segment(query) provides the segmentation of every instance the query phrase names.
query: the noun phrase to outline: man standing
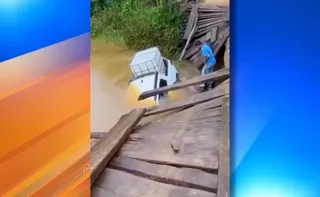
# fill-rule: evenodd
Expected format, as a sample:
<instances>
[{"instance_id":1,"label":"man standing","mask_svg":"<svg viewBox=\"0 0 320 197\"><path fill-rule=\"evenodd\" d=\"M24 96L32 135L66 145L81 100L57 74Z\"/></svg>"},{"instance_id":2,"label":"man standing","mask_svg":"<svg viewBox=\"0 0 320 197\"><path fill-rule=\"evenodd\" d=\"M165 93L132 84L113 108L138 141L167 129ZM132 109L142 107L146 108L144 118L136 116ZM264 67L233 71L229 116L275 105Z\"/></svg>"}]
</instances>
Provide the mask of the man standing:
<instances>
[{"instance_id":1,"label":"man standing","mask_svg":"<svg viewBox=\"0 0 320 197\"><path fill-rule=\"evenodd\" d=\"M204 58L204 65L202 69L201 74L202 76L213 71L213 69L216 63L216 60L214 56L213 52L211 48L208 44L204 43L200 42L202 41L197 40L196 45L196 46L200 48L201 46L201 54ZM202 88L206 85L204 84L202 84L198 87Z\"/></svg>"}]
</instances>

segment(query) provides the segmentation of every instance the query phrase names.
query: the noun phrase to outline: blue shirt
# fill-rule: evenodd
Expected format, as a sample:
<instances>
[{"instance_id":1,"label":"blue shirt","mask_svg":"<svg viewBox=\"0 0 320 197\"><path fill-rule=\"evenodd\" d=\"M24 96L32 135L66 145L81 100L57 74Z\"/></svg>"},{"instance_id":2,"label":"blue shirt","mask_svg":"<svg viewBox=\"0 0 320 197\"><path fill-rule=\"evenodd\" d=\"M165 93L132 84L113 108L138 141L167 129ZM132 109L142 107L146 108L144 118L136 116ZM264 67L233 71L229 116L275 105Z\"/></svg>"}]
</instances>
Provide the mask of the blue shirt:
<instances>
[{"instance_id":1,"label":"blue shirt","mask_svg":"<svg viewBox=\"0 0 320 197\"><path fill-rule=\"evenodd\" d=\"M212 50L207 44L203 44L201 48L201 53L203 57L207 57L207 56L209 57L206 63L210 64L211 65L215 65L216 61Z\"/></svg>"}]
</instances>

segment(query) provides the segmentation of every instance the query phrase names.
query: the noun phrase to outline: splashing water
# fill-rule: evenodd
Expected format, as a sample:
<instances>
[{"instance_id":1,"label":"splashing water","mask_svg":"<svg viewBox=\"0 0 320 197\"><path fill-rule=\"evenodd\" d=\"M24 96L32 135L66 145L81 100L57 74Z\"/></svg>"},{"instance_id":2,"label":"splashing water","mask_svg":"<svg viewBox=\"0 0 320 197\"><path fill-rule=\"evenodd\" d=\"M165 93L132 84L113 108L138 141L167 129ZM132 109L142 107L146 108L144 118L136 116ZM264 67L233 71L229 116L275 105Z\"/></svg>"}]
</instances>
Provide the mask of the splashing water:
<instances>
[{"instance_id":1,"label":"splashing water","mask_svg":"<svg viewBox=\"0 0 320 197\"><path fill-rule=\"evenodd\" d=\"M187 96L186 91L183 89L179 89L181 90L177 90L168 92L168 100L171 102L175 102L181 100Z\"/></svg>"},{"instance_id":2,"label":"splashing water","mask_svg":"<svg viewBox=\"0 0 320 197\"><path fill-rule=\"evenodd\" d=\"M127 106L131 108L141 108L155 106L156 104L156 102L153 98L149 98L139 101L138 102L138 98L141 93L138 89L134 84L129 84L129 85L127 89Z\"/></svg>"}]
</instances>

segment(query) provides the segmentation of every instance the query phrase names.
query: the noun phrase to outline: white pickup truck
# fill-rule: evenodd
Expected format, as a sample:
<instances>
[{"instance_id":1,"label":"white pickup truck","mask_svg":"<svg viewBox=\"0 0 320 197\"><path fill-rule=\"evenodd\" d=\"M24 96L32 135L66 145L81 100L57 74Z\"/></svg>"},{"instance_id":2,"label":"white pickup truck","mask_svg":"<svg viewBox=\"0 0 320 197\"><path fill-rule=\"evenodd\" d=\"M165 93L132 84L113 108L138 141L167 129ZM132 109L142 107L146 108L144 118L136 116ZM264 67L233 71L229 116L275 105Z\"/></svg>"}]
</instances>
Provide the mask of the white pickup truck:
<instances>
[{"instance_id":1,"label":"white pickup truck","mask_svg":"<svg viewBox=\"0 0 320 197\"><path fill-rule=\"evenodd\" d=\"M129 83L134 86L138 89L140 93L154 89L173 84L178 81L178 72L174 65L173 65L171 61L161 56L160 50L156 47L153 47L136 53L131 62L130 67L133 74L131 79ZM157 95L153 97L153 98L158 105L164 101L165 95Z\"/></svg>"}]
</instances>

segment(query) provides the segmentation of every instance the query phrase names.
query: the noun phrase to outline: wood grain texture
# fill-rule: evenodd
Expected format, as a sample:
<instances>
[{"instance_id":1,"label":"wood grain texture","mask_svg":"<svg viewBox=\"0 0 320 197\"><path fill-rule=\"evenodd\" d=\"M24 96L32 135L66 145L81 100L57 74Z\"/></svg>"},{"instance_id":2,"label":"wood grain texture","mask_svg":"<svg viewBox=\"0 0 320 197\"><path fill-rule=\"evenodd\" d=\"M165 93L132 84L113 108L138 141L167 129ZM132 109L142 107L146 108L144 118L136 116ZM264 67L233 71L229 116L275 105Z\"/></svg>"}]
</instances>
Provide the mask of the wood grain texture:
<instances>
[{"instance_id":1,"label":"wood grain texture","mask_svg":"<svg viewBox=\"0 0 320 197\"><path fill-rule=\"evenodd\" d=\"M211 41L212 43L216 42L218 34L218 27L214 27L211 32Z\"/></svg>"},{"instance_id":2,"label":"wood grain texture","mask_svg":"<svg viewBox=\"0 0 320 197\"><path fill-rule=\"evenodd\" d=\"M194 26L195 22L195 20L198 18L197 14L198 16L198 5L192 5L192 7L190 15L187 23L185 32L183 37L184 39L188 39L189 36Z\"/></svg>"},{"instance_id":3,"label":"wood grain texture","mask_svg":"<svg viewBox=\"0 0 320 197\"><path fill-rule=\"evenodd\" d=\"M107 132L91 132L90 134L90 138L98 139L102 139L106 133Z\"/></svg>"},{"instance_id":4,"label":"wood grain texture","mask_svg":"<svg viewBox=\"0 0 320 197\"><path fill-rule=\"evenodd\" d=\"M194 27L192 29L192 31L191 31L189 36L188 37L187 41L183 50L179 58L179 60L180 62L183 58L187 48L190 42L193 35L196 30L197 26L195 24Z\"/></svg>"},{"instance_id":5,"label":"wood grain texture","mask_svg":"<svg viewBox=\"0 0 320 197\"><path fill-rule=\"evenodd\" d=\"M228 38L226 44L225 43L226 49L224 55L224 67L226 68L230 68L230 38Z\"/></svg>"},{"instance_id":6,"label":"wood grain texture","mask_svg":"<svg viewBox=\"0 0 320 197\"><path fill-rule=\"evenodd\" d=\"M166 184L139 177L122 171L106 168L94 185L91 195L93 197L215 197L216 194L200 190L182 187Z\"/></svg>"},{"instance_id":7,"label":"wood grain texture","mask_svg":"<svg viewBox=\"0 0 320 197\"><path fill-rule=\"evenodd\" d=\"M146 178L160 182L173 185L197 189L212 192L217 192L217 175L205 172L200 170L187 168L179 168L171 166L154 164L130 158L120 157L116 157L107 165L111 168L127 172L141 177Z\"/></svg>"},{"instance_id":8,"label":"wood grain texture","mask_svg":"<svg viewBox=\"0 0 320 197\"><path fill-rule=\"evenodd\" d=\"M93 147L99 140L100 139L90 138L90 147Z\"/></svg>"},{"instance_id":9,"label":"wood grain texture","mask_svg":"<svg viewBox=\"0 0 320 197\"><path fill-rule=\"evenodd\" d=\"M184 59L190 58L198 52L201 50L197 47L195 46L191 46L193 47L189 47L191 48L187 50L184 56Z\"/></svg>"},{"instance_id":10,"label":"wood grain texture","mask_svg":"<svg viewBox=\"0 0 320 197\"><path fill-rule=\"evenodd\" d=\"M219 52L222 47L226 42L229 37L230 30L228 25L225 30L219 34L219 36L214 52L215 57Z\"/></svg>"},{"instance_id":11,"label":"wood grain texture","mask_svg":"<svg viewBox=\"0 0 320 197\"><path fill-rule=\"evenodd\" d=\"M209 32L202 37L197 40L201 41L202 43L205 42L206 42L211 39L211 32Z\"/></svg>"},{"instance_id":12,"label":"wood grain texture","mask_svg":"<svg viewBox=\"0 0 320 197\"><path fill-rule=\"evenodd\" d=\"M182 88L186 88L186 87L198 85L206 82L219 80L228 78L229 76L229 69L223 69L218 71L207 74L203 76L196 77L188 80L183 81L179 83L175 83L175 84L159 88L144 92L139 96L138 100L142 100L156 95L162 93L180 89Z\"/></svg>"},{"instance_id":13,"label":"wood grain texture","mask_svg":"<svg viewBox=\"0 0 320 197\"><path fill-rule=\"evenodd\" d=\"M145 109L140 109L138 110L134 110L127 114L121 117L119 121L99 142L92 147L91 151L90 160L91 164L90 168L91 174L91 186L96 179L103 170L109 161L119 149L131 132L141 119L146 111Z\"/></svg>"},{"instance_id":14,"label":"wood grain texture","mask_svg":"<svg viewBox=\"0 0 320 197\"><path fill-rule=\"evenodd\" d=\"M186 130L187 124L183 124L180 129L178 129L172 139L171 146L171 147L175 153L178 153L179 152L183 142L181 138ZM187 110L186 117L187 120L190 119L191 114L192 115L194 108L193 108L189 110Z\"/></svg>"},{"instance_id":15,"label":"wood grain texture","mask_svg":"<svg viewBox=\"0 0 320 197\"><path fill-rule=\"evenodd\" d=\"M124 157L128 157L159 164L167 164L179 167L184 167L200 169L213 172L217 170L218 166L219 136L220 130L221 114L220 107L213 108L205 103L203 103L182 111L160 119L150 124L140 128L130 135L126 143L120 149L117 156ZM172 141L180 130L183 130L179 138L181 141L180 149L178 153L176 153L172 150L171 145ZM215 104L216 106L221 105L221 100L219 101Z\"/></svg>"},{"instance_id":16,"label":"wood grain texture","mask_svg":"<svg viewBox=\"0 0 320 197\"><path fill-rule=\"evenodd\" d=\"M229 124L230 126L229 117L229 98L225 98L224 100L223 98L222 111L222 117L221 128L222 126L220 141L219 159L220 163L219 167L218 176L219 181L218 186L218 197L229 197L229 193L230 185L229 181L230 179L230 135Z\"/></svg>"},{"instance_id":17,"label":"wood grain texture","mask_svg":"<svg viewBox=\"0 0 320 197\"><path fill-rule=\"evenodd\" d=\"M170 111L179 109L193 106L202 103L221 97L227 94L229 94L229 89L224 86L218 86L213 89L203 93L197 94L189 98L176 102L168 104L162 105L147 111L146 116L149 116L158 114Z\"/></svg>"}]
</instances>

